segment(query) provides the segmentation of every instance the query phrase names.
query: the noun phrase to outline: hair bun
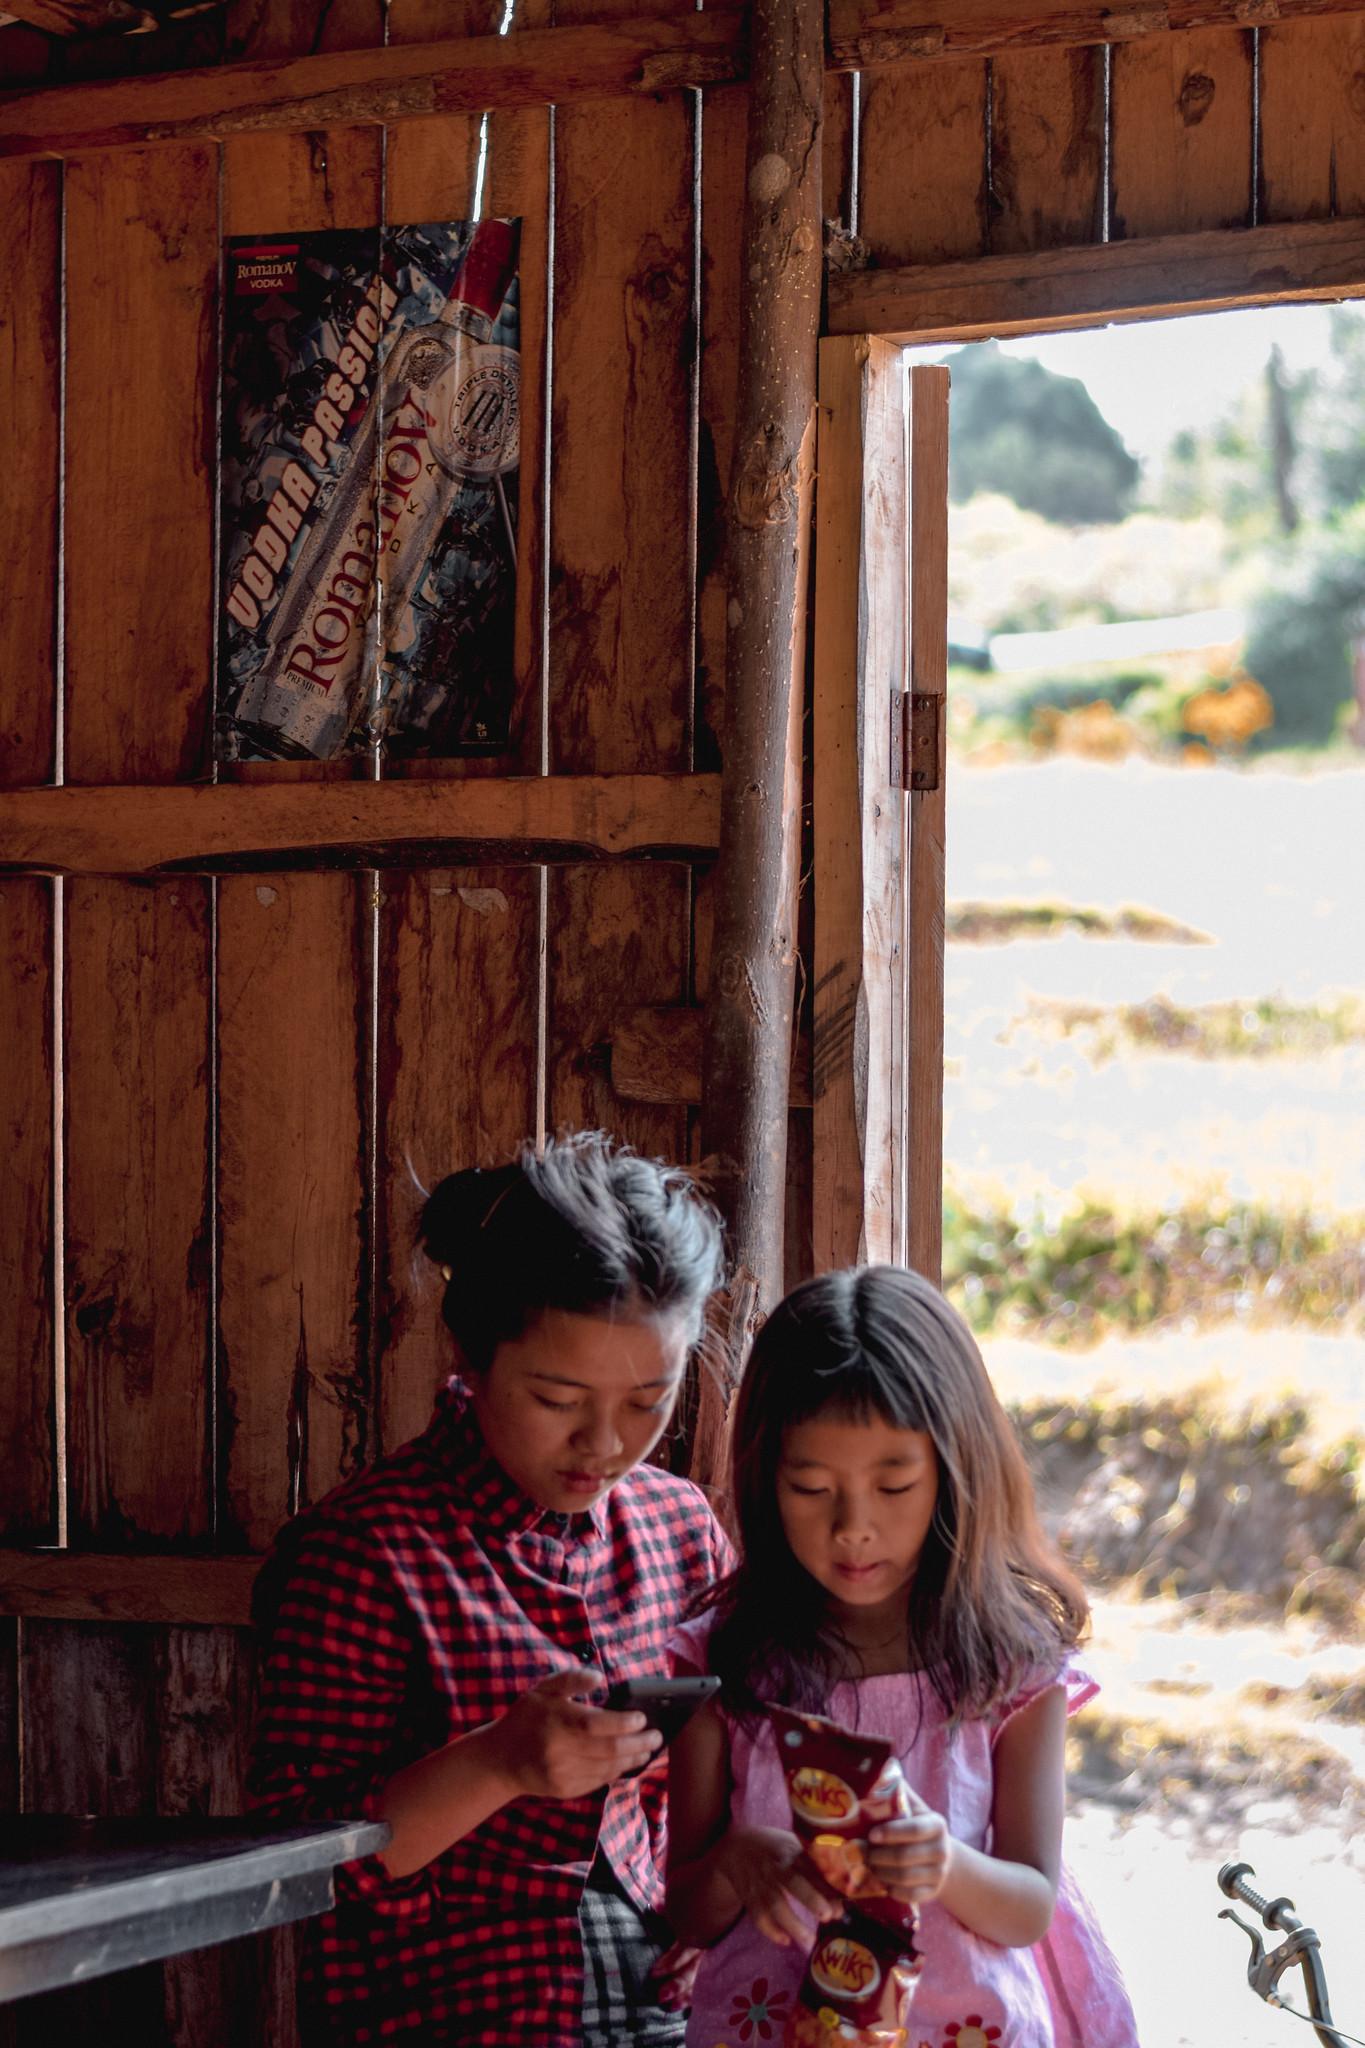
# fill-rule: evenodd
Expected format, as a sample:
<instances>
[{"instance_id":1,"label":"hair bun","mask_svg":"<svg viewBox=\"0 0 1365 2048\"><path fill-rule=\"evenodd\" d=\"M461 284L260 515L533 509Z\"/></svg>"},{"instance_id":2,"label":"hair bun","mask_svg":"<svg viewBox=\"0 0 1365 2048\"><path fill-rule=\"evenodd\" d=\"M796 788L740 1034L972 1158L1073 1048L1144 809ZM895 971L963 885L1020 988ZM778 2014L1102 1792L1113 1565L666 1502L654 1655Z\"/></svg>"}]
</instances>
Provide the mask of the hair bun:
<instances>
[{"instance_id":1,"label":"hair bun","mask_svg":"<svg viewBox=\"0 0 1365 2048\"><path fill-rule=\"evenodd\" d=\"M519 1161L495 1168L468 1168L445 1177L428 1198L421 1212L418 1237L428 1257L441 1268L456 1274L472 1256L479 1256L476 1242L496 1207L525 1178Z\"/></svg>"}]
</instances>

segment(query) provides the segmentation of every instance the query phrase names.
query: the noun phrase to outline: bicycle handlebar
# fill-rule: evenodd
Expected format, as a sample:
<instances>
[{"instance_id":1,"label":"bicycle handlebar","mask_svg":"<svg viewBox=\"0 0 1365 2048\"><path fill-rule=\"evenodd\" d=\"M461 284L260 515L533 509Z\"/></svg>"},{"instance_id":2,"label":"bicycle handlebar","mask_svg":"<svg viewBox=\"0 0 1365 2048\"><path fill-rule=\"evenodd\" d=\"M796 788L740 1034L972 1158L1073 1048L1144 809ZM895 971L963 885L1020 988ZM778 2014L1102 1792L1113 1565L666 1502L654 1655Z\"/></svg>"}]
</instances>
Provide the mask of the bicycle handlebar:
<instances>
[{"instance_id":1,"label":"bicycle handlebar","mask_svg":"<svg viewBox=\"0 0 1365 2048\"><path fill-rule=\"evenodd\" d=\"M1246 1881L1255 1874L1250 1864L1228 1863L1219 1870L1218 1883L1225 1896L1242 1901L1258 1914L1265 1927L1286 1937L1268 1952L1259 1932L1228 1908L1218 1917L1229 1919L1246 1933L1252 1946L1247 1972L1249 1986L1257 1995L1273 2005L1283 2004L1278 1993L1279 1980L1286 1970L1297 1965L1303 1971L1310 2021L1322 2048L1346 2048L1346 2044L1332 2024L1328 1992L1317 1933L1297 1916L1292 1899L1283 1896L1267 1899Z\"/></svg>"}]
</instances>

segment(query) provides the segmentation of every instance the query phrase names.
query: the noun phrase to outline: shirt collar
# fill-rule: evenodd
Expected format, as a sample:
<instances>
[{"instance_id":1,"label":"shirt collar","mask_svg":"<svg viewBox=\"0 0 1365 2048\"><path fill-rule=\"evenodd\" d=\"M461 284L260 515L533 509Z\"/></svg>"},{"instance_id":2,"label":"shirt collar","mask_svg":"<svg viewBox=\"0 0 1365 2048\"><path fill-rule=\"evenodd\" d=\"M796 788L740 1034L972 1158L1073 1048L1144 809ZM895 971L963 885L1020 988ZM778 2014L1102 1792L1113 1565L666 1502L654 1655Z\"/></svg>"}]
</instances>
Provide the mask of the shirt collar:
<instances>
[{"instance_id":1,"label":"shirt collar","mask_svg":"<svg viewBox=\"0 0 1365 2048\"><path fill-rule=\"evenodd\" d=\"M443 1463L461 1483L462 1507L472 1519L502 1536L533 1532L562 1535L566 1540L582 1540L590 1534L605 1536L607 1525L606 1500L600 1497L588 1510L568 1515L543 1507L520 1489L491 1454L479 1428L465 1383L453 1375L439 1394L430 1433Z\"/></svg>"}]
</instances>

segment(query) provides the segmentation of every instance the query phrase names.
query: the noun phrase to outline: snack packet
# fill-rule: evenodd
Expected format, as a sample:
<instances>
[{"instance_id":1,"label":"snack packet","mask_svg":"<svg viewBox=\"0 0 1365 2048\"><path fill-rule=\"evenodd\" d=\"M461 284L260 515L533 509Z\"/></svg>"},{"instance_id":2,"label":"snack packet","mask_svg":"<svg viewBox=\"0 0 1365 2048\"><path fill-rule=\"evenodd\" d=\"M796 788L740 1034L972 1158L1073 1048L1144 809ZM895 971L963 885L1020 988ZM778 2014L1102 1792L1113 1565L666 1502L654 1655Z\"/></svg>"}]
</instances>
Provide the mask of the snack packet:
<instances>
[{"instance_id":1,"label":"snack packet","mask_svg":"<svg viewBox=\"0 0 1365 2048\"><path fill-rule=\"evenodd\" d=\"M836 1893L856 1902L871 1917L911 1935L917 1920L913 1906L892 1898L871 1871L865 1854L869 1833L880 1824L910 1815L912 1803L907 1782L889 1740L854 1733L820 1717L770 1706L767 1713L773 1723L792 1810L794 1828L815 1871Z\"/></svg>"},{"instance_id":2,"label":"snack packet","mask_svg":"<svg viewBox=\"0 0 1365 2048\"><path fill-rule=\"evenodd\" d=\"M824 1923L819 1929L785 2035L785 2048L908 2048L910 2007L920 1963L908 1933L851 1908L837 1921Z\"/></svg>"}]
</instances>

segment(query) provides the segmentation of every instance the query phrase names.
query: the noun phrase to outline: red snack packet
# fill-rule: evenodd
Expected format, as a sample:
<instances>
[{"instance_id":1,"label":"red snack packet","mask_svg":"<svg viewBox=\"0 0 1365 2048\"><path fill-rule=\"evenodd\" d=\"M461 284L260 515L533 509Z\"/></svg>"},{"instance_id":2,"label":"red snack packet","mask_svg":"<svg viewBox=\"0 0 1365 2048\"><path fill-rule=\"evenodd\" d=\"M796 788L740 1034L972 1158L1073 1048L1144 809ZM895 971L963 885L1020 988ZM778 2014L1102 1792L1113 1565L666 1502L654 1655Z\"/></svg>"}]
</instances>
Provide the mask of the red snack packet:
<instances>
[{"instance_id":1,"label":"red snack packet","mask_svg":"<svg viewBox=\"0 0 1365 2048\"><path fill-rule=\"evenodd\" d=\"M820 1926L785 2034L785 2048L907 2048L910 2011L920 1962L908 1933L851 1908L840 1919Z\"/></svg>"},{"instance_id":2,"label":"red snack packet","mask_svg":"<svg viewBox=\"0 0 1365 2048\"><path fill-rule=\"evenodd\" d=\"M891 1898L869 1867L865 1852L870 1830L887 1821L908 1816L913 1809L908 1786L890 1741L849 1731L826 1719L771 1706L767 1711L773 1725L792 1810L794 1828L810 1863L832 1890L856 1902L869 1916L911 1935L917 1920L912 1905Z\"/></svg>"}]
</instances>

